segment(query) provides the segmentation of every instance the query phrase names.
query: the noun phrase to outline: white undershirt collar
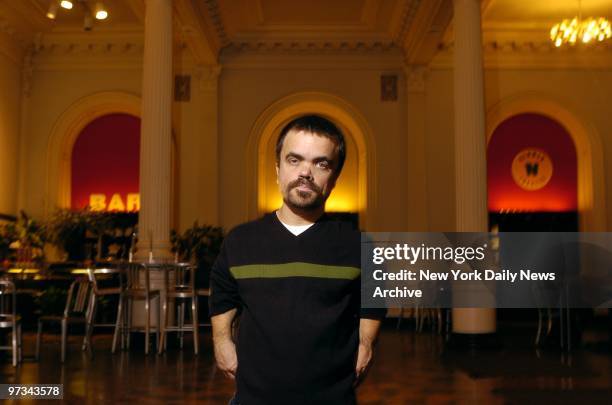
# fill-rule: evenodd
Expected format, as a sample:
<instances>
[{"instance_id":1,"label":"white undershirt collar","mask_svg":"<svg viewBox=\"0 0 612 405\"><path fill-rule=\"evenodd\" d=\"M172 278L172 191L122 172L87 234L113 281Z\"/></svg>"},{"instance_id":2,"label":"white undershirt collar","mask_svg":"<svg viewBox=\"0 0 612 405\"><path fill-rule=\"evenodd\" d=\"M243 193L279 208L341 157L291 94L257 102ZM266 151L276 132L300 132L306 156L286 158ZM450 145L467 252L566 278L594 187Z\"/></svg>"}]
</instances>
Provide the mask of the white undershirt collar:
<instances>
[{"instance_id":1,"label":"white undershirt collar","mask_svg":"<svg viewBox=\"0 0 612 405\"><path fill-rule=\"evenodd\" d=\"M280 219L277 212L274 213L277 217L279 221L284 226L292 233L297 236L305 231L313 225L315 224L313 223L302 225L290 225L285 223L281 220Z\"/></svg>"}]
</instances>

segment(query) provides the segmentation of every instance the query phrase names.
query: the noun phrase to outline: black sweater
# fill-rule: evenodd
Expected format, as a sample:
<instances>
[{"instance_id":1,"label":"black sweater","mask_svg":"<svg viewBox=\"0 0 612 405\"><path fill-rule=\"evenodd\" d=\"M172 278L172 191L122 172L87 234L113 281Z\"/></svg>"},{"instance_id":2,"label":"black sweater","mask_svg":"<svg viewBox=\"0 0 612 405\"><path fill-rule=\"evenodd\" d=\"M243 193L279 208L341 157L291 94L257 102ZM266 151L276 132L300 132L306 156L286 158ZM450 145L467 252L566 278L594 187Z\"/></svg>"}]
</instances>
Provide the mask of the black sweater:
<instances>
[{"instance_id":1,"label":"black sweater","mask_svg":"<svg viewBox=\"0 0 612 405\"><path fill-rule=\"evenodd\" d=\"M242 405L354 404L355 400L353 386L356 355L358 346L360 318L380 318L385 313L378 310L360 310L360 232L351 223L332 219L325 215L300 235L293 235L278 219L274 212L259 219L236 227L227 235L211 274L210 315L214 316L235 308L241 312L237 343L238 368L237 373L237 400Z\"/></svg>"}]
</instances>

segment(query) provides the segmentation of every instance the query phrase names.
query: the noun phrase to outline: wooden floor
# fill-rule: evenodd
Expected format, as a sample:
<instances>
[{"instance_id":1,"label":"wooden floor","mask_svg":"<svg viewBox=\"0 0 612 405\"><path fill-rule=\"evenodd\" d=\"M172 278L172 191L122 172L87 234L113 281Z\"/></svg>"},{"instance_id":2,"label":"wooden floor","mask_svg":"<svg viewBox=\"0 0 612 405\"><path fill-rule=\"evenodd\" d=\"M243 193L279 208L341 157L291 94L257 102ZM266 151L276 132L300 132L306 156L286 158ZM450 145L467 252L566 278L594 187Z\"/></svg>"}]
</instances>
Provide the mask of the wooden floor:
<instances>
[{"instance_id":1,"label":"wooden floor","mask_svg":"<svg viewBox=\"0 0 612 405\"><path fill-rule=\"evenodd\" d=\"M549 405L567 403L583 404L608 403L612 400L612 356L607 345L592 343L583 345L569 356L552 347L538 351L530 347L511 343L521 341L507 335L503 349L496 351L482 351L471 353L447 350L441 336L429 333L416 334L408 323L399 332L389 324L383 329L374 364L367 379L358 390L359 405L392 404L515 404L537 403ZM25 335L25 362L15 370L10 364L7 356L0 358L0 383L64 383L64 403L84 404L118 403L139 403L178 404L183 403L226 404L233 391L233 384L216 371L212 360L209 332L203 329L204 340L201 345L201 355L194 358L190 339L186 339L185 348L181 351L172 346L164 356L144 355L141 346L130 351L110 355L111 335L98 334L94 341L95 349L94 358L90 360L80 350L80 339L76 336L70 339L68 362L62 366L59 362L59 337L51 334L46 336L40 362L33 361L34 337L31 333ZM35 402L22 400L20 404Z\"/></svg>"}]
</instances>

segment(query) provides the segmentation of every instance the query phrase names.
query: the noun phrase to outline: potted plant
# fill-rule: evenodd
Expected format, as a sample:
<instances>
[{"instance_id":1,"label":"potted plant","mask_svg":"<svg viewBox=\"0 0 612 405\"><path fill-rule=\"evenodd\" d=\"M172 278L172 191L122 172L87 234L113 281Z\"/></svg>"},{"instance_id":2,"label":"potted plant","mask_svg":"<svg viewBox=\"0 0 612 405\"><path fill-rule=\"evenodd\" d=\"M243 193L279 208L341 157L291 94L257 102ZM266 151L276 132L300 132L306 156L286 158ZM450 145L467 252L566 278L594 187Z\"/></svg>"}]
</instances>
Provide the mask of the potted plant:
<instances>
[{"instance_id":1,"label":"potted plant","mask_svg":"<svg viewBox=\"0 0 612 405\"><path fill-rule=\"evenodd\" d=\"M197 264L197 273L196 282L200 288L209 286L210 271L220 250L223 239L223 228L206 225L199 226L197 220L192 227L187 229L181 234L172 229L171 234L172 250L178 260L191 262Z\"/></svg>"},{"instance_id":2,"label":"potted plant","mask_svg":"<svg viewBox=\"0 0 612 405\"><path fill-rule=\"evenodd\" d=\"M12 243L14 243L17 239L17 234L16 227L14 223L7 223L5 224L0 224L0 264L6 267L5 262L11 259L10 248Z\"/></svg>"},{"instance_id":3,"label":"potted plant","mask_svg":"<svg viewBox=\"0 0 612 405\"><path fill-rule=\"evenodd\" d=\"M86 233L91 221L89 210L79 210L61 209L56 211L50 219L48 225L48 232L51 242L66 252L70 261L81 261L87 259L86 242Z\"/></svg>"},{"instance_id":4,"label":"potted plant","mask_svg":"<svg viewBox=\"0 0 612 405\"><path fill-rule=\"evenodd\" d=\"M47 238L47 230L45 225L31 218L22 210L18 219L14 227L16 239L10 245L10 249L17 249L17 254L16 261L22 263L23 266L27 263L39 265L44 261L44 252L43 248Z\"/></svg>"}]
</instances>

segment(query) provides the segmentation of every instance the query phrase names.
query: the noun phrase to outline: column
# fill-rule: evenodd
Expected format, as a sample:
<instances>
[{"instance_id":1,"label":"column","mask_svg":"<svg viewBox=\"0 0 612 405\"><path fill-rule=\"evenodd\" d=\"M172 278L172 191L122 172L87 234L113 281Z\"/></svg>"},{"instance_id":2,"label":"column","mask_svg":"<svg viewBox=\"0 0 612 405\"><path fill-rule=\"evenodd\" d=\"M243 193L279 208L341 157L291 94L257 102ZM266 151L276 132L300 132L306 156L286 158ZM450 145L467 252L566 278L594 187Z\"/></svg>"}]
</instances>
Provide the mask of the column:
<instances>
[{"instance_id":1,"label":"column","mask_svg":"<svg viewBox=\"0 0 612 405\"><path fill-rule=\"evenodd\" d=\"M485 115L480 2L479 0L454 0L454 76L455 152L456 216L457 231L484 232L488 231ZM452 310L453 320L453 333L470 335L493 334L496 329L496 316L495 309L477 308L460 308Z\"/></svg>"},{"instance_id":2,"label":"column","mask_svg":"<svg viewBox=\"0 0 612 405\"><path fill-rule=\"evenodd\" d=\"M420 65L406 65L405 69L407 108L407 174L409 195L407 199L408 225L408 230L412 232L428 232L428 210L426 174L426 148L425 144L426 134L425 123L426 119L425 80L427 73L427 67Z\"/></svg>"},{"instance_id":3,"label":"column","mask_svg":"<svg viewBox=\"0 0 612 405\"><path fill-rule=\"evenodd\" d=\"M199 152L200 156L200 171L198 175L198 201L199 205L197 214L201 224L208 224L215 225L219 224L219 184L218 123L219 119L218 110L218 103L219 99L218 86L221 69L221 65L208 65L198 67L200 95L202 99L200 111L202 132L200 138Z\"/></svg>"},{"instance_id":4,"label":"column","mask_svg":"<svg viewBox=\"0 0 612 405\"><path fill-rule=\"evenodd\" d=\"M140 193L141 205L139 214L138 233L137 260L148 260L151 254L155 262L171 258L169 236L171 212L171 183L172 179L171 154L172 63L172 17L173 13L172 0L146 0L145 13L143 72L140 162Z\"/></svg>"}]
</instances>

